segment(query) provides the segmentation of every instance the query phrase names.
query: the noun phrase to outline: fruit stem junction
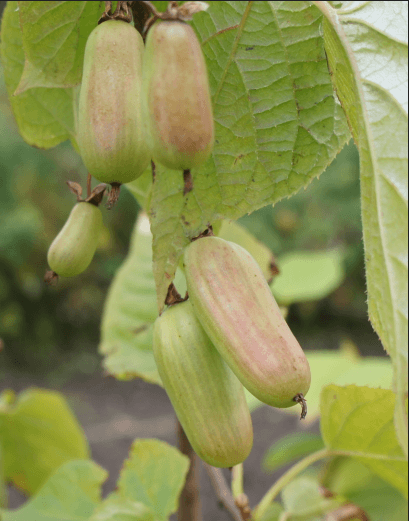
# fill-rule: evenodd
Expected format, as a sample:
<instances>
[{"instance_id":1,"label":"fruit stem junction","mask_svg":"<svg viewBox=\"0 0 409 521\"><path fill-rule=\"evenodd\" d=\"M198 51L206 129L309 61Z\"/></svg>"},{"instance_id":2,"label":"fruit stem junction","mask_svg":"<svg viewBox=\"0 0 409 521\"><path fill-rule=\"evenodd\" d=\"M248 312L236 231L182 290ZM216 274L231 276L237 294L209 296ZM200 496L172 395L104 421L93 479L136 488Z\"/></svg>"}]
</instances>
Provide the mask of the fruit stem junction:
<instances>
[{"instance_id":1,"label":"fruit stem junction","mask_svg":"<svg viewBox=\"0 0 409 521\"><path fill-rule=\"evenodd\" d=\"M292 400L298 403L302 406L301 415L300 419L305 419L307 415L307 404L306 399L305 399L303 394L302 393L298 393Z\"/></svg>"}]
</instances>

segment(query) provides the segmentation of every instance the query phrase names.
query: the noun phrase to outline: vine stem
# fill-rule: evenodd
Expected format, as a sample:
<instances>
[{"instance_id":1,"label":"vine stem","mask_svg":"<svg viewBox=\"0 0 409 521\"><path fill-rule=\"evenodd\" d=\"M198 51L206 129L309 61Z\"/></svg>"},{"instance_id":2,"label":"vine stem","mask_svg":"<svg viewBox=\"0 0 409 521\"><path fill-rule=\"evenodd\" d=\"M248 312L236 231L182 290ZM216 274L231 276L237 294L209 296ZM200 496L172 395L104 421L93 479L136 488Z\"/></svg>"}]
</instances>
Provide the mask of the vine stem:
<instances>
[{"instance_id":1,"label":"vine stem","mask_svg":"<svg viewBox=\"0 0 409 521\"><path fill-rule=\"evenodd\" d=\"M208 474L213 487L216 493L218 499L223 505L229 513L234 521L243 521L240 511L235 504L234 499L228 486L226 481L220 468L214 467L204 462L204 466Z\"/></svg>"},{"instance_id":2,"label":"vine stem","mask_svg":"<svg viewBox=\"0 0 409 521\"><path fill-rule=\"evenodd\" d=\"M287 485L304 470L314 463L322 459L324 459L335 454L330 449L325 448L308 456L293 466L279 479L276 482L265 495L253 512L253 517L254 521L261 519L270 505L282 490Z\"/></svg>"},{"instance_id":3,"label":"vine stem","mask_svg":"<svg viewBox=\"0 0 409 521\"><path fill-rule=\"evenodd\" d=\"M190 465L183 490L180 496L177 517L178 521L202 521L199 486L199 462L196 454L191 446L185 433L179 421L177 421L177 426L178 442L180 451L188 457L190 461Z\"/></svg>"}]
</instances>

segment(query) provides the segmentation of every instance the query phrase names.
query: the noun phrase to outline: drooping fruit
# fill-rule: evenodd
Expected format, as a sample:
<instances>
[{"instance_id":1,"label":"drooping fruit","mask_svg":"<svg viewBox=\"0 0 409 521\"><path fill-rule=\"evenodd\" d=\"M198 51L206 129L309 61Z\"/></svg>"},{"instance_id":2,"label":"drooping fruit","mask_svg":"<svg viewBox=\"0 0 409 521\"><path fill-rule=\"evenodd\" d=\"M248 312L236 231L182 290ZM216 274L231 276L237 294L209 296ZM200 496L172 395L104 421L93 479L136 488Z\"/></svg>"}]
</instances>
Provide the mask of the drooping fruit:
<instances>
[{"instance_id":1,"label":"drooping fruit","mask_svg":"<svg viewBox=\"0 0 409 521\"><path fill-rule=\"evenodd\" d=\"M150 160L150 153L146 139L146 126L142 118L141 97L142 66L144 45L142 38L136 29L124 21L110 20L99 24L90 34L85 49L83 76L79 100L78 133L78 143L83 161L89 172L99 181L107 183L126 183L132 181L142 174Z\"/></svg>"},{"instance_id":2,"label":"drooping fruit","mask_svg":"<svg viewBox=\"0 0 409 521\"><path fill-rule=\"evenodd\" d=\"M251 451L253 440L252 422L242 386L236 377L225 363L205 333L196 317L190 302L186 301L174 305L166 309L154 324L153 343L153 352L160 376L180 422L195 452L206 462L217 467L228 467L233 466L245 460Z\"/></svg>"},{"instance_id":3,"label":"drooping fruit","mask_svg":"<svg viewBox=\"0 0 409 521\"><path fill-rule=\"evenodd\" d=\"M148 32L145 51L143 77L143 105L148 127L148 137L153 159L172 169L186 170L199 166L206 161L212 151L214 139L214 128L211 101L206 66L199 42L194 31L187 23L179 21L161 21L154 25Z\"/></svg>"},{"instance_id":4,"label":"drooping fruit","mask_svg":"<svg viewBox=\"0 0 409 521\"><path fill-rule=\"evenodd\" d=\"M185 272L189 296L197 316L206 332L221 355L242 383L252 394L265 403L277 407L284 408L293 406L300 394L305 395L309 388L311 378L309 364L302 350L283 317L259 266L252 256L243 247L216 237L206 237L193 242L186 248L184 256Z\"/></svg>"},{"instance_id":5,"label":"drooping fruit","mask_svg":"<svg viewBox=\"0 0 409 521\"><path fill-rule=\"evenodd\" d=\"M84 201L76 204L73 208L65 224L49 248L47 256L48 264L55 274L67 277L75 276L83 272L89 265L95 253L103 226L102 215L98 207L93 204Z\"/></svg>"}]
</instances>

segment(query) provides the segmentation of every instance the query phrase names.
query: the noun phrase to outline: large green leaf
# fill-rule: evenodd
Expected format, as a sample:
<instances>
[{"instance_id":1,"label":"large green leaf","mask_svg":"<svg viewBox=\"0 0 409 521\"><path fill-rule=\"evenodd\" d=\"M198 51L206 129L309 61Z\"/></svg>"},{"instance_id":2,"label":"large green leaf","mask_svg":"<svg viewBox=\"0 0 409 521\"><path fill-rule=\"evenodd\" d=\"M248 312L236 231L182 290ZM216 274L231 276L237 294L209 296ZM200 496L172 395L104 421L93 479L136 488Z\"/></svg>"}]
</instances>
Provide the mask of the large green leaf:
<instances>
[{"instance_id":1,"label":"large green leaf","mask_svg":"<svg viewBox=\"0 0 409 521\"><path fill-rule=\"evenodd\" d=\"M340 494L353 503L361 507L368 514L370 521L401 521L408 518L408 507L407 502L398 491L376 475L356 459L352 458L339 457L333 459L329 465L327 465L323 485L331 491L335 493Z\"/></svg>"},{"instance_id":2,"label":"large green leaf","mask_svg":"<svg viewBox=\"0 0 409 521\"><path fill-rule=\"evenodd\" d=\"M156 521L152 511L142 503L133 501L122 497L115 493L113 493L104 500L98 508L94 512L89 521Z\"/></svg>"},{"instance_id":3,"label":"large green leaf","mask_svg":"<svg viewBox=\"0 0 409 521\"><path fill-rule=\"evenodd\" d=\"M38 389L32 389L21 393L17 399L10 391L5 391L8 400L3 400L0 410L0 441L3 448L4 468L5 478L13 482L15 486L30 494L34 493L45 481L54 470L67 461L73 459L85 459L89 457L88 445L82 430L62 395L56 392Z\"/></svg>"},{"instance_id":4,"label":"large green leaf","mask_svg":"<svg viewBox=\"0 0 409 521\"><path fill-rule=\"evenodd\" d=\"M75 136L75 127L73 106L74 102L74 93L72 88L63 89L59 88L33 88L14 97L14 93L22 76L25 61L17 2L9 1L3 13L1 28L1 58L7 90L15 118L21 135L28 144L41 148L49 148ZM38 2L47 4L50 2Z\"/></svg>"},{"instance_id":5,"label":"large green leaf","mask_svg":"<svg viewBox=\"0 0 409 521\"><path fill-rule=\"evenodd\" d=\"M395 487L407 498L408 478L408 467L407 460L397 438L394 427L394 410L396 397L392 390L376 389L354 386L340 387L333 384L324 388L321 397L321 431L326 447L347 456L356 458L363 463L375 473Z\"/></svg>"},{"instance_id":6,"label":"large green leaf","mask_svg":"<svg viewBox=\"0 0 409 521\"><path fill-rule=\"evenodd\" d=\"M298 477L283 489L282 494L282 499L286 514L285 521L313 521L321 519L321 515L334 510L342 504L342 499L334 498L329 499L324 497L321 492L319 484L316 479L308 477Z\"/></svg>"},{"instance_id":7,"label":"large green leaf","mask_svg":"<svg viewBox=\"0 0 409 521\"><path fill-rule=\"evenodd\" d=\"M95 508L100 503L101 486L107 477L107 472L95 463L91 461L70 461L59 468L42 487L38 494L30 500L22 507L13 511L1 511L1 521L88 521Z\"/></svg>"},{"instance_id":8,"label":"large green leaf","mask_svg":"<svg viewBox=\"0 0 409 521\"><path fill-rule=\"evenodd\" d=\"M182 171L167 170L158 164L151 202L150 218L153 232L154 272L157 290L159 310L163 308L166 293L175 273L179 257L191 238L202 232L208 224L223 218L236 219L245 214L292 194L322 172L340 150L350 135L342 109L334 97L326 60L321 29L322 17L318 9L309 2L225 2L210 2L208 11L196 14L193 24L200 38L208 67L215 121L216 139L212 156L201 168L192 170L194 189L184 197Z\"/></svg>"},{"instance_id":9,"label":"large green leaf","mask_svg":"<svg viewBox=\"0 0 409 521\"><path fill-rule=\"evenodd\" d=\"M35 87L72 87L81 83L84 52L87 39L90 33L96 26L104 6L104 2L70 1L18 1L23 40L23 45L26 57L24 70L17 90L18 94Z\"/></svg>"},{"instance_id":10,"label":"large green leaf","mask_svg":"<svg viewBox=\"0 0 409 521\"><path fill-rule=\"evenodd\" d=\"M105 302L101 325L101 339L99 350L105 357L104 365L109 372L122 379L140 377L152 383L161 383L152 352L152 326L158 315L157 311L155 287L152 271L152 238L146 214L141 213L136 223L131 240L130 249L126 259L116 274L112 282Z\"/></svg>"},{"instance_id":11,"label":"large green leaf","mask_svg":"<svg viewBox=\"0 0 409 521\"><path fill-rule=\"evenodd\" d=\"M395 422L402 447L407 451L408 440L405 398L408 388L408 213L407 171L408 167L407 68L407 28L408 22L407 3L370 1L346 4L347 8L336 11L325 2L316 2L325 15L324 24L324 37L329 66L336 91L346 113L353 136L359 150L360 160L362 214L364 237L369 313L370 319L384 346L393 359L395 371L395 384L397 395Z\"/></svg>"},{"instance_id":12,"label":"large green leaf","mask_svg":"<svg viewBox=\"0 0 409 521\"><path fill-rule=\"evenodd\" d=\"M118 494L136 502L140 502L149 507L160 521L164 521L177 510L179 496L183 487L189 466L189 460L176 449L163 441L145 439L135 441L132 447L130 457L125 463L117 483Z\"/></svg>"}]
</instances>

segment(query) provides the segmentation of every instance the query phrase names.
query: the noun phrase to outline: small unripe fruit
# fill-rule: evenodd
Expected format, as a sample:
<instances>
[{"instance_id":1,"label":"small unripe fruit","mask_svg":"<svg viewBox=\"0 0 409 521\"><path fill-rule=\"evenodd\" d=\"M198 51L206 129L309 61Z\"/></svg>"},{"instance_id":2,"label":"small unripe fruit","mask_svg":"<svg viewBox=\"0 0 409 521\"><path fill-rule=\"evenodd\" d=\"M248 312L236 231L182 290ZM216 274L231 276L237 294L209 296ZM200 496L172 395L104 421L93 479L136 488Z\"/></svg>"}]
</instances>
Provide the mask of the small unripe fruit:
<instances>
[{"instance_id":1,"label":"small unripe fruit","mask_svg":"<svg viewBox=\"0 0 409 521\"><path fill-rule=\"evenodd\" d=\"M302 350L283 317L259 266L252 256L243 247L216 237L208 237L194 241L186 248L184 256L185 272L189 296L197 316L209 337L221 355L245 387L260 400L275 407L285 408L295 405L295 400L300 394L305 395L310 387L311 374L308 362Z\"/></svg>"},{"instance_id":2,"label":"small unripe fruit","mask_svg":"<svg viewBox=\"0 0 409 521\"><path fill-rule=\"evenodd\" d=\"M136 29L124 21L109 20L98 25L92 32L87 41L85 52L82 84L80 91L78 125L78 143L83 161L89 172L99 181L107 183L127 183L134 180L144 172L150 160L150 154L146 140L146 126L142 119L141 94L142 62L144 45L142 38Z\"/></svg>"},{"instance_id":3,"label":"small unripe fruit","mask_svg":"<svg viewBox=\"0 0 409 521\"><path fill-rule=\"evenodd\" d=\"M225 363L205 333L196 317L190 302L186 301L174 305L165 310L154 324L153 343L153 352L160 376L180 422L195 452L210 465L218 467L231 467L245 460L251 451L253 440L252 422L242 386L236 377Z\"/></svg>"},{"instance_id":4,"label":"small unripe fruit","mask_svg":"<svg viewBox=\"0 0 409 521\"><path fill-rule=\"evenodd\" d=\"M187 170L199 166L206 161L212 151L214 140L214 128L211 101L206 66L200 44L193 29L186 22L176 21L161 21L150 29L147 36L143 76L143 105L148 126L148 137L153 159L171 169Z\"/></svg>"},{"instance_id":5,"label":"small unripe fruit","mask_svg":"<svg viewBox=\"0 0 409 521\"><path fill-rule=\"evenodd\" d=\"M84 202L79 202L73 208L65 224L49 248L47 258L50 268L58 275L66 277L71 277L82 273L89 265L95 253L103 226L102 215L98 207L90 203Z\"/></svg>"}]
</instances>

